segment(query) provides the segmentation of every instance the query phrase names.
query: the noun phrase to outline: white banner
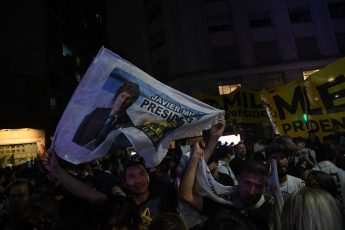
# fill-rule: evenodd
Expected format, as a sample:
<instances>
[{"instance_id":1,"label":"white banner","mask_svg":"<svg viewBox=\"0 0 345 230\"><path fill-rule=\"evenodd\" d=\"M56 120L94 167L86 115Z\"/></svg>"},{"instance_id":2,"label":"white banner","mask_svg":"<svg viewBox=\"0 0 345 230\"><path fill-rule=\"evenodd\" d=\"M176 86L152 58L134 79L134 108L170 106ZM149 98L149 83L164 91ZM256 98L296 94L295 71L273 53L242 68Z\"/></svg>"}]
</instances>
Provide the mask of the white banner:
<instances>
[{"instance_id":1,"label":"white banner","mask_svg":"<svg viewBox=\"0 0 345 230\"><path fill-rule=\"evenodd\" d=\"M56 129L52 146L60 158L76 164L90 161L125 147L133 146L145 160L148 168L158 164L164 157L172 140L181 139L210 128L217 123L217 118L223 119L224 111L216 109L165 85L153 78L130 63L122 59L117 55L106 49L102 48L88 69L73 95Z\"/></svg>"}]
</instances>

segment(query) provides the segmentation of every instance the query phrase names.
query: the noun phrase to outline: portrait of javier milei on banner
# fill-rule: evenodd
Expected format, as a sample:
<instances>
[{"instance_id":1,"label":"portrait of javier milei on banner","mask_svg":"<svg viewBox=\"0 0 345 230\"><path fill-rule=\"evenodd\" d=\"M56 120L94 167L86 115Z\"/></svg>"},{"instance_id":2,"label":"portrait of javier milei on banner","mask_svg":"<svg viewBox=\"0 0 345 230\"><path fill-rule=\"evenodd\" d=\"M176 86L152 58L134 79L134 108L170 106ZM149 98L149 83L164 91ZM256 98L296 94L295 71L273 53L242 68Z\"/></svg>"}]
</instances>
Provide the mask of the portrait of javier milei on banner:
<instances>
[{"instance_id":1,"label":"portrait of javier milei on banner","mask_svg":"<svg viewBox=\"0 0 345 230\"><path fill-rule=\"evenodd\" d=\"M157 165L164 157L172 140L184 138L211 127L217 123L217 118L223 119L224 111L216 109L208 105L163 84L107 49L102 48L90 66L76 89L61 118L56 130L51 148L53 148L60 157L75 164L91 161L122 148L133 146L138 153L145 159L148 167Z\"/></svg>"}]
</instances>

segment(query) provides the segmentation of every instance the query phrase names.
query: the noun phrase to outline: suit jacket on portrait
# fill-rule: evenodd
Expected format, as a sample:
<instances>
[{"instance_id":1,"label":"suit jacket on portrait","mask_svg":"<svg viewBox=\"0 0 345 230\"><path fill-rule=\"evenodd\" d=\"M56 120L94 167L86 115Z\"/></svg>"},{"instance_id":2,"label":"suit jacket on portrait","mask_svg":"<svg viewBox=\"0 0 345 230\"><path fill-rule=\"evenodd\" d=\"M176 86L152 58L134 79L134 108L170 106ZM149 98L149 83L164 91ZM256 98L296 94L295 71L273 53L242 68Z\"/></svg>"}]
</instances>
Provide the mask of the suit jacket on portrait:
<instances>
[{"instance_id":1,"label":"suit jacket on portrait","mask_svg":"<svg viewBox=\"0 0 345 230\"><path fill-rule=\"evenodd\" d=\"M109 116L112 109L110 108L96 108L96 109L86 116L85 117L79 126L72 140L72 141L81 146L84 146L90 142L96 140L99 134L106 122ZM131 126L133 126L133 124L130 119L126 113L123 114L123 115L119 117L117 121L119 125L118 128L123 128Z\"/></svg>"}]
</instances>

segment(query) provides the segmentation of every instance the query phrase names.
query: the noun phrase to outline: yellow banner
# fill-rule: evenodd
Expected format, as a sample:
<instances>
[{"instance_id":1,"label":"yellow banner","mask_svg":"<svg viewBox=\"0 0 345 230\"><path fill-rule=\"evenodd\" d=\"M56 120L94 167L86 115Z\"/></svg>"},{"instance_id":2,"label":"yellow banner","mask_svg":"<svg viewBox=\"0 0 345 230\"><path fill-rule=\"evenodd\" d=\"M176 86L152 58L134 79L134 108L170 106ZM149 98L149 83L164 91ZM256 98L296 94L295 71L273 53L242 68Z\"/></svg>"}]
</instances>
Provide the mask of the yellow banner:
<instances>
[{"instance_id":1,"label":"yellow banner","mask_svg":"<svg viewBox=\"0 0 345 230\"><path fill-rule=\"evenodd\" d=\"M295 80L279 88L275 91L271 93L265 90L261 90L261 96L263 101L266 108L267 113L270 118L272 125L276 132L282 135L299 136L299 134L296 134L302 132L304 137L305 131L308 131L307 124L304 120L304 116L306 109L304 97L302 88L299 81Z\"/></svg>"},{"instance_id":2,"label":"yellow banner","mask_svg":"<svg viewBox=\"0 0 345 230\"><path fill-rule=\"evenodd\" d=\"M272 93L262 90L261 94L266 110L277 133L284 135L289 135L293 137L301 136L306 137L309 130L315 131L317 136L321 138L327 135L334 134L331 127L338 125L341 131L345 131L345 58L342 58L313 74L302 83L295 81L289 83L281 87Z\"/></svg>"},{"instance_id":3,"label":"yellow banner","mask_svg":"<svg viewBox=\"0 0 345 230\"><path fill-rule=\"evenodd\" d=\"M269 121L267 114L261 100L260 92L246 89L239 87L234 91L229 94L221 96L213 96L205 94L199 91L193 91L193 97L211 106L225 111L225 115L227 122L248 123L268 123Z\"/></svg>"}]
</instances>

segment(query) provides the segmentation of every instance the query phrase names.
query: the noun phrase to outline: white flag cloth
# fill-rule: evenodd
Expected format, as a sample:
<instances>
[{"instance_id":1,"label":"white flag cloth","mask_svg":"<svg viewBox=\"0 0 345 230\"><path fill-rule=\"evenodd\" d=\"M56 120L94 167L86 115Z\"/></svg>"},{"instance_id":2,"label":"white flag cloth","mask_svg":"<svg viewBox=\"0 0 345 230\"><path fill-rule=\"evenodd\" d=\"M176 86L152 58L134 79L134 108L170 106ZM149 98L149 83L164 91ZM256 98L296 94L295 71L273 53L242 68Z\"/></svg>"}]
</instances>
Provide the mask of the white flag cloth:
<instances>
[{"instance_id":1,"label":"white flag cloth","mask_svg":"<svg viewBox=\"0 0 345 230\"><path fill-rule=\"evenodd\" d=\"M237 186L225 186L215 181L207 165L202 157L199 162L196 174L196 181L200 195L209 197L215 201L224 204L239 208L244 208L236 192Z\"/></svg>"},{"instance_id":2,"label":"white flag cloth","mask_svg":"<svg viewBox=\"0 0 345 230\"><path fill-rule=\"evenodd\" d=\"M156 80L130 63L105 48L102 48L88 69L74 93L61 118L55 133L52 146L58 156L70 162L77 164L93 160L125 147L134 146L135 150L144 158L148 167L157 166L165 156L171 141L187 137L199 132L210 128L218 122L216 118L223 119L224 111L216 109L206 104L167 86ZM129 82L138 86L139 95L131 105L125 109L126 113L121 113L121 116L114 114L116 104L123 86Z\"/></svg>"},{"instance_id":3,"label":"white flag cloth","mask_svg":"<svg viewBox=\"0 0 345 230\"><path fill-rule=\"evenodd\" d=\"M196 183L197 183L200 195L208 197L217 202L246 210L255 209L261 206L265 201L264 195L262 195L260 200L254 205L249 207L245 207L242 203L239 197L237 190L237 186L225 186L215 181L210 172L202 156L199 162L196 174ZM275 200L274 208L271 214L269 224L271 229L280 229L281 223L280 225L281 212L283 204L283 201L280 189L275 159L271 163L272 165L269 172L268 183L270 187L273 192L273 196Z\"/></svg>"},{"instance_id":4,"label":"white flag cloth","mask_svg":"<svg viewBox=\"0 0 345 230\"><path fill-rule=\"evenodd\" d=\"M270 229L281 229L281 214L284 202L283 199L280 187L279 178L278 180L277 164L275 159L270 160L271 166L269 171L268 184L271 190L273 198L274 198L274 204L269 221Z\"/></svg>"}]
</instances>

